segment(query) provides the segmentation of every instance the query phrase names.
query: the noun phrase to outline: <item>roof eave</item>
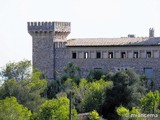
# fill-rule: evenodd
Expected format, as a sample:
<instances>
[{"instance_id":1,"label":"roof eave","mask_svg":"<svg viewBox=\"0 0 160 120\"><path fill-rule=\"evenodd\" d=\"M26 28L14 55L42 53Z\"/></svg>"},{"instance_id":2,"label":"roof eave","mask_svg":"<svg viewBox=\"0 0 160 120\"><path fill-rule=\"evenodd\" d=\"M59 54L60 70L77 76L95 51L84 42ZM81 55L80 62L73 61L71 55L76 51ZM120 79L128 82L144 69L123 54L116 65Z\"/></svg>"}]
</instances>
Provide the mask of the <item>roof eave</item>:
<instances>
[{"instance_id":1,"label":"roof eave","mask_svg":"<svg viewBox=\"0 0 160 120\"><path fill-rule=\"evenodd\" d=\"M136 46L143 47L156 46L160 46L160 45L66 45L66 47L138 47Z\"/></svg>"}]
</instances>

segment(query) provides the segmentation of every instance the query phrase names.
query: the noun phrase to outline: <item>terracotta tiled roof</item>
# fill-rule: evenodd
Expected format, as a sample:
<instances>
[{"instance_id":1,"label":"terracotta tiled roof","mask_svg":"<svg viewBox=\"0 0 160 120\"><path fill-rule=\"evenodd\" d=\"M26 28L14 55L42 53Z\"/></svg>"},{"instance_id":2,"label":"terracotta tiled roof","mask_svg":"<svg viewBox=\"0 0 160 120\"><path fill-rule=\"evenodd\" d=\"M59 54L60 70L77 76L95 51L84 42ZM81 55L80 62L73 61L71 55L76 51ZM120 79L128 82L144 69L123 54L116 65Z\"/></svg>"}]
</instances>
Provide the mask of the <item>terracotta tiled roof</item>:
<instances>
[{"instance_id":1,"label":"terracotta tiled roof","mask_svg":"<svg viewBox=\"0 0 160 120\"><path fill-rule=\"evenodd\" d=\"M137 46L137 45L141 46L156 45L160 45L160 37L147 38L146 36L145 38L141 37L133 38L129 38L125 37L127 38L85 38L75 39L71 39L67 40L67 46Z\"/></svg>"}]
</instances>

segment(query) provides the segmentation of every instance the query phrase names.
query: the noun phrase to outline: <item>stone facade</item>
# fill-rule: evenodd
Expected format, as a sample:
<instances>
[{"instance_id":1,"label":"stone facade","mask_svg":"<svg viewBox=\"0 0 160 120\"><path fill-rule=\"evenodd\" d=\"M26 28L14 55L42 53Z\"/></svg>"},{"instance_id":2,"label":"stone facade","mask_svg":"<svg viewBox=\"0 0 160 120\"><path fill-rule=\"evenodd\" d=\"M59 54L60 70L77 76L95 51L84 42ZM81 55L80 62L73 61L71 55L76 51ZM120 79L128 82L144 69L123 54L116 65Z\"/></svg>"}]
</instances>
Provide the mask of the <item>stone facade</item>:
<instances>
[{"instance_id":1,"label":"stone facade","mask_svg":"<svg viewBox=\"0 0 160 120\"><path fill-rule=\"evenodd\" d=\"M56 56L56 48L63 47L64 47L64 43L65 45L67 35L70 33L70 23L68 22L32 22L28 22L28 31L32 37L32 53L33 65L35 68L39 68L45 74L48 79L53 79L55 78L55 74L56 68L55 70ZM57 42L59 46L60 42L61 44L61 46L57 47Z\"/></svg>"},{"instance_id":2,"label":"stone facade","mask_svg":"<svg viewBox=\"0 0 160 120\"><path fill-rule=\"evenodd\" d=\"M48 22L34 23L30 22L32 23L28 23L28 31L32 37L33 45L33 66L40 69L41 71L45 73L48 79L53 79L59 76L63 73L63 69L67 64L69 62L75 62L81 69L81 77L86 77L91 69L100 69L105 72L114 71L126 70L130 68L135 70L138 73L144 73L149 77L147 78L153 80L157 87L160 87L160 37L154 37L154 30L150 29L149 38L137 38L133 35L131 35L126 38L120 38L116 39L112 38L102 39L73 39L67 40L66 37L70 33L71 29L69 22Z\"/></svg>"}]
</instances>

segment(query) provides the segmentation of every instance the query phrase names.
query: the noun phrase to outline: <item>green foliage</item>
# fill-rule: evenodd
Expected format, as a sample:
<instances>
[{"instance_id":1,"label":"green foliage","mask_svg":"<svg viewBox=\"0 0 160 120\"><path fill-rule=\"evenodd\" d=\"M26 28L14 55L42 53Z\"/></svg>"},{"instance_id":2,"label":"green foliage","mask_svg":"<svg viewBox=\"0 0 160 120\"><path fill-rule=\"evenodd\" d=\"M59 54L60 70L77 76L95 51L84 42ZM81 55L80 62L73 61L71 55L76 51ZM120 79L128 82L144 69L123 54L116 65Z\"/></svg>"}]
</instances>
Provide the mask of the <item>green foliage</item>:
<instances>
[{"instance_id":1,"label":"green foliage","mask_svg":"<svg viewBox=\"0 0 160 120\"><path fill-rule=\"evenodd\" d=\"M98 80L100 80L104 74L102 70L91 70L88 76L87 75L87 80L90 82Z\"/></svg>"},{"instance_id":2,"label":"green foliage","mask_svg":"<svg viewBox=\"0 0 160 120\"><path fill-rule=\"evenodd\" d=\"M107 118L112 119L116 119L119 117L124 118L126 114L140 114L141 111L145 113L159 113L160 100L160 96L158 91L153 92L149 92L145 97L143 97L146 92L146 82L144 76L140 76L131 70L124 71L113 73L104 74L102 70L97 70L91 71L87 79L80 79L80 69L76 64L72 62L67 65L64 69L65 73L60 79L49 81L45 80L45 76L36 69L32 73L30 72L31 68L30 61L25 60L17 63L11 63L7 64L5 68L0 72L1 77L5 78L4 83L0 87L0 119L5 120L5 119L10 120L11 116L17 120L25 119L38 120L69 120L69 99L65 96L69 96L72 92L72 107L77 109L72 109L72 119L74 120L77 118L77 114L76 110L81 113L82 112L87 112L92 111L90 114L90 120L100 120L99 114ZM135 119L139 119L135 117L130 119L137 120ZM135 107L140 106L141 110ZM31 110L33 114L31 116L31 112L28 110ZM52 100L46 100L46 98L50 99ZM21 106L24 105L25 107Z\"/></svg>"},{"instance_id":3,"label":"green foliage","mask_svg":"<svg viewBox=\"0 0 160 120\"><path fill-rule=\"evenodd\" d=\"M130 112L130 114L136 114L136 115L140 114L140 109L139 109L135 107L134 106Z\"/></svg>"},{"instance_id":4,"label":"green foliage","mask_svg":"<svg viewBox=\"0 0 160 120\"><path fill-rule=\"evenodd\" d=\"M101 113L102 107L103 103L104 104L106 97L105 99L106 95L105 97L106 91L107 89L111 89L112 87L112 82L108 82L107 80L107 82L103 80L102 79L94 82L87 82L87 80L83 79L81 79L81 80L78 87L76 88L78 89L74 88L76 91L75 90L75 95L77 99L78 102L79 100L79 105L78 103L77 107L80 112L86 112L94 110L96 110L100 113Z\"/></svg>"},{"instance_id":5,"label":"green foliage","mask_svg":"<svg viewBox=\"0 0 160 120\"><path fill-rule=\"evenodd\" d=\"M30 110L34 111L38 111L41 104L42 102L43 104L43 98L41 98L40 94L46 89L47 85L47 80L43 79L39 79L41 75L40 71L35 73L33 73L32 78L25 80L18 81L14 80L9 80L5 81L5 82L0 88L0 98L3 99L6 97L10 97L12 96L16 97L19 103L22 104L30 109Z\"/></svg>"},{"instance_id":6,"label":"green foliage","mask_svg":"<svg viewBox=\"0 0 160 120\"><path fill-rule=\"evenodd\" d=\"M30 115L30 120L41 120L38 113L37 112L33 112L31 116Z\"/></svg>"},{"instance_id":7,"label":"green foliage","mask_svg":"<svg viewBox=\"0 0 160 120\"><path fill-rule=\"evenodd\" d=\"M132 120L145 120L145 118L139 118L139 117L136 117L141 114L141 112L139 108L133 107L132 110L130 111L130 116L132 118ZM132 117L134 115L134 117ZM137 116L136 115L137 115Z\"/></svg>"},{"instance_id":8,"label":"green foliage","mask_svg":"<svg viewBox=\"0 0 160 120\"><path fill-rule=\"evenodd\" d=\"M101 80L103 79L93 82L87 82L87 80L85 79L81 79L79 85L76 84L72 79L68 78L64 83L64 90L67 94L68 96L71 91L72 91L72 102L75 107L78 111L79 112L86 112L91 111L95 109L96 110L100 113L102 112L102 107L105 101L106 97L106 91L107 89L111 89L113 86L113 85L111 81L107 81Z\"/></svg>"},{"instance_id":9,"label":"green foliage","mask_svg":"<svg viewBox=\"0 0 160 120\"><path fill-rule=\"evenodd\" d=\"M78 85L80 78L80 69L77 64L73 63L74 62L69 62L64 68L64 72L65 72L64 76L62 76L64 80L64 81L68 78L69 78L73 79Z\"/></svg>"},{"instance_id":10,"label":"green foliage","mask_svg":"<svg viewBox=\"0 0 160 120\"><path fill-rule=\"evenodd\" d=\"M45 93L46 91L47 95L47 98L50 99L51 99L56 97L56 93L57 94L63 90L63 85L61 81L62 80L56 79L58 80L54 80L48 81L47 88L44 92Z\"/></svg>"},{"instance_id":11,"label":"green foliage","mask_svg":"<svg viewBox=\"0 0 160 120\"><path fill-rule=\"evenodd\" d=\"M25 107L21 105L17 102L16 98L14 97L9 98L7 97L6 99L2 100L0 100L0 120L30 120L31 112L32 111L30 111Z\"/></svg>"},{"instance_id":12,"label":"green foliage","mask_svg":"<svg viewBox=\"0 0 160 120\"><path fill-rule=\"evenodd\" d=\"M121 106L117 108L116 111L119 116L122 120L124 119L125 120L131 120L129 119L134 120L143 120L143 117L142 119L137 117L140 113L140 110L137 108L133 107L131 111L128 111L130 110L122 106Z\"/></svg>"},{"instance_id":13,"label":"green foliage","mask_svg":"<svg viewBox=\"0 0 160 120\"><path fill-rule=\"evenodd\" d=\"M93 110L94 111L90 112L89 116L89 120L99 120L100 119L99 115L97 111Z\"/></svg>"},{"instance_id":14,"label":"green foliage","mask_svg":"<svg viewBox=\"0 0 160 120\"><path fill-rule=\"evenodd\" d=\"M63 96L63 97L61 96L56 99L48 100L41 106L40 112L40 116L41 120L68 120L69 118L69 99L67 97ZM77 117L77 113L75 109L72 109L72 119L75 120Z\"/></svg>"},{"instance_id":15,"label":"green foliage","mask_svg":"<svg viewBox=\"0 0 160 120\"><path fill-rule=\"evenodd\" d=\"M83 102L86 96L86 91L88 90L87 85L88 83L86 79L81 79L79 85L79 86L73 88L75 89L72 89L72 92L74 92L73 100L74 104L78 111L79 112L86 112L84 107Z\"/></svg>"},{"instance_id":16,"label":"green foliage","mask_svg":"<svg viewBox=\"0 0 160 120\"><path fill-rule=\"evenodd\" d=\"M122 106L121 106L117 108L116 111L118 115L122 117L126 117L126 115L129 115L129 110L126 108Z\"/></svg>"},{"instance_id":17,"label":"green foliage","mask_svg":"<svg viewBox=\"0 0 160 120\"><path fill-rule=\"evenodd\" d=\"M102 105L104 104L106 97L105 95L106 93L107 88L112 88L112 82L105 82L105 81L101 79L102 80L100 80L93 82L89 82L87 85L87 89L85 93L85 97L83 101L82 102L84 105L84 107L86 111L90 111L95 109L96 110L100 113L103 111L101 111L102 109Z\"/></svg>"},{"instance_id":18,"label":"green foliage","mask_svg":"<svg viewBox=\"0 0 160 120\"><path fill-rule=\"evenodd\" d=\"M114 73L113 72L109 72L109 73L103 75L102 78L103 79L107 81L110 81L114 75Z\"/></svg>"},{"instance_id":19,"label":"green foliage","mask_svg":"<svg viewBox=\"0 0 160 120\"><path fill-rule=\"evenodd\" d=\"M156 90L155 92L151 92L151 91L147 93L147 95L140 99L140 104L142 111L146 113L150 113L151 115L151 113L156 114L154 113L159 113L160 111L158 107L160 106L160 96L159 91Z\"/></svg>"},{"instance_id":20,"label":"green foliage","mask_svg":"<svg viewBox=\"0 0 160 120\"><path fill-rule=\"evenodd\" d=\"M64 82L64 88L66 93L70 93L68 92L73 91L75 90L73 89L77 87L77 85L74 81L73 79L69 78Z\"/></svg>"},{"instance_id":21,"label":"green foliage","mask_svg":"<svg viewBox=\"0 0 160 120\"><path fill-rule=\"evenodd\" d=\"M22 60L24 61L16 62L18 63L13 62L6 64L5 69L4 67L0 73L0 76L6 80L13 79L17 80L17 81L26 79L30 76L31 70L31 61L27 60Z\"/></svg>"},{"instance_id":22,"label":"green foliage","mask_svg":"<svg viewBox=\"0 0 160 120\"><path fill-rule=\"evenodd\" d=\"M122 105L127 108L130 109L135 106L138 106L139 104L139 99L144 96L144 95L146 91L146 87L142 78L141 80L139 76L134 72L132 70L128 70L126 71L121 71L114 74L111 79L112 80L114 85L112 89L111 90L107 90L107 94L106 100L103 111L104 111L103 115L104 113L104 116L106 111L107 112L111 114L108 114L116 117L115 108L121 105ZM108 116L106 117L110 117L112 116Z\"/></svg>"}]
</instances>

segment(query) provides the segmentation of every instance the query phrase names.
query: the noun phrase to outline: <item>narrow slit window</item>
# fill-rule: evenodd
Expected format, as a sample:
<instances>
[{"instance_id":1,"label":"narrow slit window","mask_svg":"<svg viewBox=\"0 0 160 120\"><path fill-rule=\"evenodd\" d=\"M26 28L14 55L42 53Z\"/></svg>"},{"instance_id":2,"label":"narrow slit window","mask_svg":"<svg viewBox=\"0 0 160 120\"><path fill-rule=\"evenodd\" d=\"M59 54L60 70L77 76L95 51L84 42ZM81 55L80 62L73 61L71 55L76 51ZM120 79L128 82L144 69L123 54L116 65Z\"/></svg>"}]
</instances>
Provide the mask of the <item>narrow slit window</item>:
<instances>
[{"instance_id":1,"label":"narrow slit window","mask_svg":"<svg viewBox=\"0 0 160 120\"><path fill-rule=\"evenodd\" d=\"M109 52L108 57L109 58L113 58L113 52Z\"/></svg>"},{"instance_id":2,"label":"narrow slit window","mask_svg":"<svg viewBox=\"0 0 160 120\"><path fill-rule=\"evenodd\" d=\"M84 59L88 59L88 52L84 52Z\"/></svg>"},{"instance_id":3,"label":"narrow slit window","mask_svg":"<svg viewBox=\"0 0 160 120\"><path fill-rule=\"evenodd\" d=\"M147 52L147 54L146 52L147 58L151 58L151 52Z\"/></svg>"},{"instance_id":4,"label":"narrow slit window","mask_svg":"<svg viewBox=\"0 0 160 120\"><path fill-rule=\"evenodd\" d=\"M121 53L121 58L126 58L126 53L124 52Z\"/></svg>"},{"instance_id":5,"label":"narrow slit window","mask_svg":"<svg viewBox=\"0 0 160 120\"><path fill-rule=\"evenodd\" d=\"M100 59L98 58L101 58L101 52L97 52L96 57L96 58Z\"/></svg>"},{"instance_id":6,"label":"narrow slit window","mask_svg":"<svg viewBox=\"0 0 160 120\"><path fill-rule=\"evenodd\" d=\"M138 58L138 52L134 52L133 57L134 58Z\"/></svg>"},{"instance_id":7,"label":"narrow slit window","mask_svg":"<svg viewBox=\"0 0 160 120\"><path fill-rule=\"evenodd\" d=\"M76 52L73 52L72 54L72 58L75 59L76 59L77 55L76 56Z\"/></svg>"}]
</instances>

